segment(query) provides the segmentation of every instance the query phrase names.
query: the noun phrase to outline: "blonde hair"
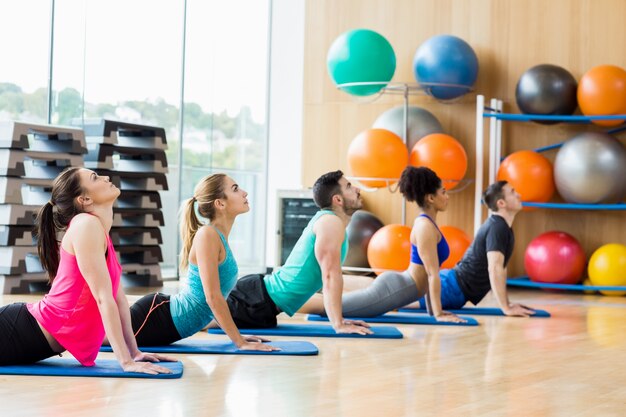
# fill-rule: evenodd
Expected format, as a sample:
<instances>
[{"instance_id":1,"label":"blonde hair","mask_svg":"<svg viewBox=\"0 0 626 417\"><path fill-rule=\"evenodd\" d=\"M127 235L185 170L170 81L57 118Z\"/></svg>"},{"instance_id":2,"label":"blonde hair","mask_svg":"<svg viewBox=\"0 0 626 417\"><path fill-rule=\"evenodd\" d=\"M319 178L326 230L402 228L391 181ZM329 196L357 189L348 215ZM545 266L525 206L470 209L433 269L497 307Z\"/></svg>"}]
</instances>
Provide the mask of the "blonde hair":
<instances>
[{"instance_id":1,"label":"blonde hair","mask_svg":"<svg viewBox=\"0 0 626 417\"><path fill-rule=\"evenodd\" d=\"M224 184L226 175L222 173L218 173L203 177L195 187L193 197L186 200L182 203L180 211L180 233L182 242L182 246L179 265L181 270L185 270L188 266L188 258L195 235L203 224L196 214L194 207L196 201L198 214L210 221L214 220L216 215L215 202L218 199L225 199Z\"/></svg>"}]
</instances>

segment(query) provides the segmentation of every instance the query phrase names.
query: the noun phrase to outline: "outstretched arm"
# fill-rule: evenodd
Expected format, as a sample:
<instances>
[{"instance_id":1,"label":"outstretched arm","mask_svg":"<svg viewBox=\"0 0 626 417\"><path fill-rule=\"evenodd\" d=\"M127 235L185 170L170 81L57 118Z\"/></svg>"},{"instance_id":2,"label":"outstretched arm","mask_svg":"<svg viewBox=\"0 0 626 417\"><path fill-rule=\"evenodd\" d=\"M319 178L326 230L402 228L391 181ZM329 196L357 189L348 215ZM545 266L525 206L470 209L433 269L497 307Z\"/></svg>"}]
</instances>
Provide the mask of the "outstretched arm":
<instances>
[{"instance_id":1,"label":"outstretched arm","mask_svg":"<svg viewBox=\"0 0 626 417\"><path fill-rule=\"evenodd\" d=\"M533 314L534 310L520 304L514 304L510 303L506 286L507 272L506 268L504 266L504 254L498 251L487 251L488 268L490 283L492 290L499 305L503 312L508 316L516 316L527 317Z\"/></svg>"},{"instance_id":2,"label":"outstretched arm","mask_svg":"<svg viewBox=\"0 0 626 417\"><path fill-rule=\"evenodd\" d=\"M441 296L441 286L439 262L437 251L437 241L439 234L433 225L429 222L417 220L412 231L412 236L416 243L422 261L428 277L428 292L426 295L426 299L429 312L439 321L454 322L464 322L466 321L452 313L444 311L442 307Z\"/></svg>"},{"instance_id":3,"label":"outstretched arm","mask_svg":"<svg viewBox=\"0 0 626 417\"><path fill-rule=\"evenodd\" d=\"M147 361L151 362L168 361L177 361L176 358L158 354L141 352L138 347L132 327L130 312L130 308L125 294L121 285L119 285L115 299L119 313L120 320L124 339L128 350L132 358L136 361Z\"/></svg>"},{"instance_id":4,"label":"outstretched arm","mask_svg":"<svg viewBox=\"0 0 626 417\"><path fill-rule=\"evenodd\" d=\"M164 373L172 373L169 369L147 362L136 362L132 357L127 344L122 325L121 315L112 290L111 279L107 268L105 256L106 240L100 221L96 216L79 215L74 218L70 243L80 271L84 278L97 304L103 323L106 334L117 359L125 372L139 372L151 374Z\"/></svg>"},{"instance_id":5,"label":"outstretched arm","mask_svg":"<svg viewBox=\"0 0 626 417\"><path fill-rule=\"evenodd\" d=\"M218 234L212 227L202 227L196 234L194 241L195 251L202 284L205 294L207 303L214 315L215 319L222 329L238 348L242 350L255 350L268 351L279 350L278 348L261 343L264 339L253 337L249 340L241 335L234 322L227 303L221 292L218 269L219 261L219 256L222 245Z\"/></svg>"},{"instance_id":6,"label":"outstretched arm","mask_svg":"<svg viewBox=\"0 0 626 417\"><path fill-rule=\"evenodd\" d=\"M344 320L342 313L342 302L343 280L341 265L341 249L345 235L345 228L341 220L335 216L327 215L322 217L314 224L314 231L316 236L315 247L315 255L320 267L322 275L324 308L331 324L337 333L344 333L371 334L372 332L364 322Z\"/></svg>"}]
</instances>

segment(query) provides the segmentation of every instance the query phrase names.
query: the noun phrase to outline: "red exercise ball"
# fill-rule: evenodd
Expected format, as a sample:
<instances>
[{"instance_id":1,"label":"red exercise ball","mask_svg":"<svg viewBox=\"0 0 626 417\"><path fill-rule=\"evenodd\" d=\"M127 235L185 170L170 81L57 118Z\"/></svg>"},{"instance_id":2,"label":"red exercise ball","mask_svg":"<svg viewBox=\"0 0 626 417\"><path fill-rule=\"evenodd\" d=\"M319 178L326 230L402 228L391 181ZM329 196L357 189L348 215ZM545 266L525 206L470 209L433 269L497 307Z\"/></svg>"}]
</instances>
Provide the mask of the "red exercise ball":
<instances>
[{"instance_id":1,"label":"red exercise ball","mask_svg":"<svg viewBox=\"0 0 626 417\"><path fill-rule=\"evenodd\" d=\"M536 152L528 150L522 150L511 154L503 160L498 170L497 176L497 180L505 180L520 194L522 201L531 202L546 202L550 200L555 190L555 186L552 163L547 158Z\"/></svg>"},{"instance_id":2,"label":"red exercise ball","mask_svg":"<svg viewBox=\"0 0 626 417\"><path fill-rule=\"evenodd\" d=\"M374 269L377 275L385 271L376 271L376 269L381 269L403 271L408 268L410 261L410 240L411 228L400 224L393 224L382 227L371 238L367 250L367 257L371 268Z\"/></svg>"},{"instance_id":3,"label":"red exercise ball","mask_svg":"<svg viewBox=\"0 0 626 417\"><path fill-rule=\"evenodd\" d=\"M524 263L526 271L531 280L535 282L569 284L575 284L580 281L586 266L586 259L584 251L577 239L567 233L559 231L551 231L542 234L533 239L527 247L525 252Z\"/></svg>"},{"instance_id":4,"label":"red exercise ball","mask_svg":"<svg viewBox=\"0 0 626 417\"><path fill-rule=\"evenodd\" d=\"M390 131L383 129L369 129L362 132L353 139L348 150L348 161L350 169L353 175L357 177L380 178L399 178L402 172L407 165L408 161L408 150L400 137ZM365 186L370 187L386 187L387 181L366 180L358 181Z\"/></svg>"},{"instance_id":5,"label":"red exercise ball","mask_svg":"<svg viewBox=\"0 0 626 417\"><path fill-rule=\"evenodd\" d=\"M450 254L448 258L441 266L442 269L451 269L460 261L468 247L471 245L471 238L462 230L453 226L441 226L440 229L448 244L450 249Z\"/></svg>"},{"instance_id":6,"label":"red exercise ball","mask_svg":"<svg viewBox=\"0 0 626 417\"><path fill-rule=\"evenodd\" d=\"M450 190L457 186L460 180L463 179L467 169L467 155L464 148L456 139L449 135L440 133L434 133L426 136L419 140L414 146L411 152L409 160L409 164L416 167L424 166L433 170L442 181L445 188Z\"/></svg>"},{"instance_id":7,"label":"red exercise ball","mask_svg":"<svg viewBox=\"0 0 626 417\"><path fill-rule=\"evenodd\" d=\"M618 115L626 113L626 71L618 66L610 65L601 65L592 68L583 75L578 85L577 94L578 103L583 114L587 116L600 115ZM622 124L625 120L594 120L593 123L602 126L616 126Z\"/></svg>"}]
</instances>

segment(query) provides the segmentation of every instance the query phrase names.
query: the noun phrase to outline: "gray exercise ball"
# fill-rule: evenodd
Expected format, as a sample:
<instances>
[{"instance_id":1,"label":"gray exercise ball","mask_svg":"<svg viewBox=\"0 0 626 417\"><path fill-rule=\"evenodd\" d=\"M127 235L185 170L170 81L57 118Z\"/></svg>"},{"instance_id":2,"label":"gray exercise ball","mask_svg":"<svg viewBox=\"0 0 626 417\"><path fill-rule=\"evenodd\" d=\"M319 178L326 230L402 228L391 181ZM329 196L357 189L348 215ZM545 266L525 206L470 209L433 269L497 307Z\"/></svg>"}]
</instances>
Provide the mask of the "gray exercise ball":
<instances>
[{"instance_id":1,"label":"gray exercise ball","mask_svg":"<svg viewBox=\"0 0 626 417\"><path fill-rule=\"evenodd\" d=\"M622 201L626 193L626 148L618 140L606 133L592 132L586 132L577 135L566 141L557 153L554 164L554 175L556 186L560 194L566 201L576 203L612 203Z\"/></svg>"},{"instance_id":2,"label":"gray exercise ball","mask_svg":"<svg viewBox=\"0 0 626 417\"><path fill-rule=\"evenodd\" d=\"M369 212L364 210L359 210L354 213L350 222L347 228L349 243L349 250L344 265L354 267L369 268L369 264L367 258L367 249L372 235L385 225L376 216Z\"/></svg>"},{"instance_id":3,"label":"gray exercise ball","mask_svg":"<svg viewBox=\"0 0 626 417\"><path fill-rule=\"evenodd\" d=\"M415 106L409 106L408 111L408 125L407 146L410 152L415 144L415 143L425 136L434 133L445 133L443 128L437 118L430 112L422 108ZM382 128L390 131L402 138L404 130L404 106L399 106L388 110L381 114L373 124L373 128Z\"/></svg>"},{"instance_id":4,"label":"gray exercise ball","mask_svg":"<svg viewBox=\"0 0 626 417\"><path fill-rule=\"evenodd\" d=\"M522 74L516 86L516 102L521 112L527 114L554 115L570 115L577 109L577 81L567 70L559 66L548 64L543 64L532 67ZM553 121L535 121L544 124L559 123Z\"/></svg>"}]
</instances>

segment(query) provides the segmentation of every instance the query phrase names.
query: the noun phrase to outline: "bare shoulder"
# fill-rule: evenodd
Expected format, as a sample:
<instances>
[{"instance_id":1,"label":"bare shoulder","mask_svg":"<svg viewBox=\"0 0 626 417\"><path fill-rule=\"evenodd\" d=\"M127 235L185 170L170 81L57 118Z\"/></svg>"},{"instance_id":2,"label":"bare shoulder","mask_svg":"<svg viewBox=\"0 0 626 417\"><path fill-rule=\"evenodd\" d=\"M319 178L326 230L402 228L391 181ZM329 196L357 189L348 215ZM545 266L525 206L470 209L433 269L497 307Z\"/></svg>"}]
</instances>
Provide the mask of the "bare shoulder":
<instances>
[{"instance_id":1,"label":"bare shoulder","mask_svg":"<svg viewBox=\"0 0 626 417\"><path fill-rule=\"evenodd\" d=\"M106 242L106 236L102 224L99 219L95 216L84 213L80 213L73 217L70 226L62 238L62 246L70 253L75 254L82 253L86 254L94 251L105 250Z\"/></svg>"},{"instance_id":2,"label":"bare shoulder","mask_svg":"<svg viewBox=\"0 0 626 417\"><path fill-rule=\"evenodd\" d=\"M85 213L80 213L72 218L71 225L75 227L77 226L82 227L91 228L89 227L99 226L102 228L100 221L96 216Z\"/></svg>"},{"instance_id":3,"label":"bare shoulder","mask_svg":"<svg viewBox=\"0 0 626 417\"><path fill-rule=\"evenodd\" d=\"M413 230L420 233L434 233L437 229L433 222L426 218L421 216L415 218L413 225Z\"/></svg>"},{"instance_id":4,"label":"bare shoulder","mask_svg":"<svg viewBox=\"0 0 626 417\"><path fill-rule=\"evenodd\" d=\"M85 213L80 213L73 218L66 234L67 236L87 237L91 240L98 242L105 239L105 235L102 224L96 216Z\"/></svg>"},{"instance_id":5,"label":"bare shoulder","mask_svg":"<svg viewBox=\"0 0 626 417\"><path fill-rule=\"evenodd\" d=\"M316 222L316 224L328 224L339 225L343 228L343 222L337 215L329 213L328 214L324 214L320 216Z\"/></svg>"},{"instance_id":6,"label":"bare shoulder","mask_svg":"<svg viewBox=\"0 0 626 417\"><path fill-rule=\"evenodd\" d=\"M225 255L222 243L218 233L215 228L209 225L204 225L199 228L194 237L191 249L189 255L189 260L194 263L200 265L206 262L220 262Z\"/></svg>"},{"instance_id":7,"label":"bare shoulder","mask_svg":"<svg viewBox=\"0 0 626 417\"><path fill-rule=\"evenodd\" d=\"M345 230L344 225L342 221L338 216L331 214L326 214L328 215L323 215L319 218L317 220L314 225L313 230L315 234L321 233L330 233L334 232L343 234Z\"/></svg>"},{"instance_id":8,"label":"bare shoulder","mask_svg":"<svg viewBox=\"0 0 626 417\"><path fill-rule=\"evenodd\" d=\"M214 245L220 242L220 238L215 228L208 225L204 225L199 228L194 237L194 243L200 243L206 245Z\"/></svg>"},{"instance_id":9,"label":"bare shoulder","mask_svg":"<svg viewBox=\"0 0 626 417\"><path fill-rule=\"evenodd\" d=\"M196 236L211 237L217 237L218 235L215 229L209 225L205 224L200 227L196 233Z\"/></svg>"}]
</instances>

